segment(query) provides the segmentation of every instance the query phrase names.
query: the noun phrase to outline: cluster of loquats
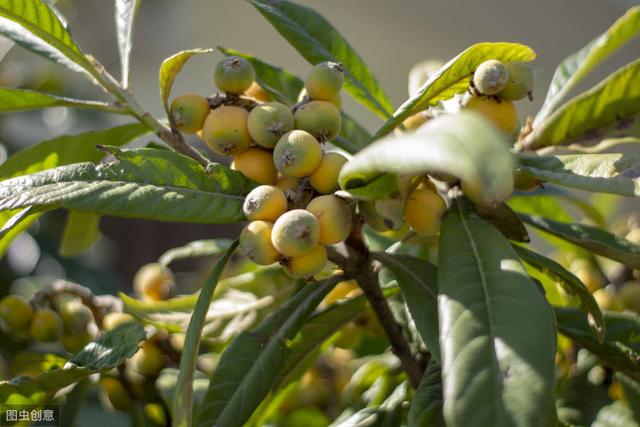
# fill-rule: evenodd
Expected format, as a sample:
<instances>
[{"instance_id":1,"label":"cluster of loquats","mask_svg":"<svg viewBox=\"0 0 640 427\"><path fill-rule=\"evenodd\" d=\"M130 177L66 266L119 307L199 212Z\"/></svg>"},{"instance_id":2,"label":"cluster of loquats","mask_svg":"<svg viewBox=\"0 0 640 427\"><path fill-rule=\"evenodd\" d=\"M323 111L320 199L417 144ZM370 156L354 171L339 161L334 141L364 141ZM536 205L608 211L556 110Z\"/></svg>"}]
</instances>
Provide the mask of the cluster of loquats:
<instances>
[{"instance_id":1,"label":"cluster of loquats","mask_svg":"<svg viewBox=\"0 0 640 427\"><path fill-rule=\"evenodd\" d=\"M213 78L219 90L224 91L226 101L212 109L209 100L197 95L182 95L171 103L171 121L175 128L185 133L197 133L216 154L232 157L231 168L239 171L259 184L246 198L243 208L246 218L250 221L240 234L240 248L255 264L266 265L279 262L289 274L295 277L310 277L318 273L327 262L326 246L343 242L351 231L352 211L349 203L334 194L338 187L338 174L348 158L337 152L324 152L323 145L337 137L341 127L340 96L344 72L342 64L331 62L320 63L311 68L300 101L292 109L281 103L272 101L254 80L255 73L250 63L240 57L230 57L217 64ZM253 102L238 102L248 98Z\"/></svg>"}]
</instances>

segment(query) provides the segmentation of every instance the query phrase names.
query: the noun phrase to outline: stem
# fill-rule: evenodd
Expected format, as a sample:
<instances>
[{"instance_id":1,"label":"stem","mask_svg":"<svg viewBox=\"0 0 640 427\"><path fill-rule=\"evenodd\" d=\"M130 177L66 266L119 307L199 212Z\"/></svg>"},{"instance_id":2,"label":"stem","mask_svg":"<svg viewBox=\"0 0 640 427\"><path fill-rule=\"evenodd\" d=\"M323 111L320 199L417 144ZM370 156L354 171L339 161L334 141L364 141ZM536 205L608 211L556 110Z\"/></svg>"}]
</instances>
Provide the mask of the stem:
<instances>
[{"instance_id":1,"label":"stem","mask_svg":"<svg viewBox=\"0 0 640 427\"><path fill-rule=\"evenodd\" d=\"M92 75L100 84L105 90L117 98L122 104L126 105L134 117L154 132L160 138L175 150L198 161L206 170L211 163L207 158L187 144L181 134L177 131L172 130L171 128L157 119L142 107L128 90L124 89L116 79L107 72L103 65L98 62L95 58L89 57L89 60L93 66Z\"/></svg>"}]
</instances>

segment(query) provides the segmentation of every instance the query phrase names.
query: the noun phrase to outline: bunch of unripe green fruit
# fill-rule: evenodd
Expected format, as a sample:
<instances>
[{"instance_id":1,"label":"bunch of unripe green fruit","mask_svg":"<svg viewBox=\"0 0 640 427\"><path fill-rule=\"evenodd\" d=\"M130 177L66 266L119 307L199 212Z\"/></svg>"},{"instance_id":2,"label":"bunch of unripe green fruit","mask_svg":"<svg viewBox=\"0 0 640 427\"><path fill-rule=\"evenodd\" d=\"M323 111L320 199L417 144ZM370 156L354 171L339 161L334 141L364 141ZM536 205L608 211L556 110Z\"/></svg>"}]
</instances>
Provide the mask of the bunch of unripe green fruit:
<instances>
[{"instance_id":1,"label":"bunch of unripe green fruit","mask_svg":"<svg viewBox=\"0 0 640 427\"><path fill-rule=\"evenodd\" d=\"M327 262L326 246L343 242L351 232L352 208L348 202L333 194L338 188L338 175L347 158L338 152L324 152L323 145L337 137L341 129L340 92L344 77L343 64L325 61L314 66L307 77L301 100L292 108L282 103L271 101L254 81L255 73L250 63L240 57L228 57L215 67L214 78L217 88L226 93L226 101L212 110L207 99L196 95L182 95L172 102L170 111L172 123L179 131L197 133L215 153L232 157L231 168L239 171L260 185L247 195L243 208L244 213L249 222L240 234L240 249L255 263L265 265L280 262L288 273L295 277L309 277L318 273ZM255 102L241 104L235 100L249 97Z\"/></svg>"}]
</instances>

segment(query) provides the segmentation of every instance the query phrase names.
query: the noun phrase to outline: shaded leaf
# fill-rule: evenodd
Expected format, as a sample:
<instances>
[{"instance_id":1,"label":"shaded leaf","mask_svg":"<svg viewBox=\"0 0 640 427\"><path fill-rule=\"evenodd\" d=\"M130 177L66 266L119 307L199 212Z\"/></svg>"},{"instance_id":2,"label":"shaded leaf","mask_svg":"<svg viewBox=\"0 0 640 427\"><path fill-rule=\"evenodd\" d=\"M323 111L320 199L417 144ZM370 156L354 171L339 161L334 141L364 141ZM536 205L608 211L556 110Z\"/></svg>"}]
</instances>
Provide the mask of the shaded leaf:
<instances>
[{"instance_id":1,"label":"shaded leaf","mask_svg":"<svg viewBox=\"0 0 640 427\"><path fill-rule=\"evenodd\" d=\"M529 277L506 239L492 226L474 214L465 212L457 204L444 219L440 235L438 275L440 333L444 398L444 417L447 424L472 426L550 425L555 418L554 383L556 336L551 309L534 282Z\"/></svg>"},{"instance_id":2,"label":"shaded leaf","mask_svg":"<svg viewBox=\"0 0 640 427\"><path fill-rule=\"evenodd\" d=\"M495 227L508 239L520 242L529 242L530 240L526 228L516 213L505 203L500 203L499 205L489 208L478 207L478 212L480 216Z\"/></svg>"},{"instance_id":3,"label":"shaded leaf","mask_svg":"<svg viewBox=\"0 0 640 427\"><path fill-rule=\"evenodd\" d=\"M211 256L219 255L228 249L232 242L230 239L210 239L208 240L200 240L189 242L188 244L168 250L159 257L158 262L164 265L168 265L175 261L194 257Z\"/></svg>"},{"instance_id":4,"label":"shaded leaf","mask_svg":"<svg viewBox=\"0 0 640 427\"><path fill-rule=\"evenodd\" d=\"M4 87L0 87L0 112L22 111L26 110L59 107L68 107L89 109L108 112L118 114L126 114L126 110L104 102L98 101L74 99L32 90Z\"/></svg>"},{"instance_id":5,"label":"shaded leaf","mask_svg":"<svg viewBox=\"0 0 640 427\"><path fill-rule=\"evenodd\" d=\"M570 295L575 297L579 300L581 308L588 316L589 323L594 329L600 339L603 339L605 332L605 325L603 315L597 303L587 287L572 273L567 270L561 265L553 260L528 249L523 247L514 245L513 248L521 259L525 262L551 278L565 290Z\"/></svg>"},{"instance_id":6,"label":"shaded leaf","mask_svg":"<svg viewBox=\"0 0 640 427\"><path fill-rule=\"evenodd\" d=\"M630 409L632 410L634 419L638 422L640 422L640 383L628 376L622 373L616 373L615 378L620 384L622 388L624 396L624 400L628 403Z\"/></svg>"},{"instance_id":7,"label":"shaded leaf","mask_svg":"<svg viewBox=\"0 0 640 427\"><path fill-rule=\"evenodd\" d=\"M342 118L342 123L339 135L332 141L333 144L352 154L356 153L370 143L372 138L369 132L365 129L350 116L344 112L341 112Z\"/></svg>"},{"instance_id":8,"label":"shaded leaf","mask_svg":"<svg viewBox=\"0 0 640 427\"><path fill-rule=\"evenodd\" d=\"M246 195L254 184L241 174L222 165L214 164L207 173L195 160L168 150L144 149L113 152L118 160L107 164L79 163L19 177L0 182L0 211L30 206L43 207L59 207L105 215L197 223L230 223L243 220L242 205Z\"/></svg>"},{"instance_id":9,"label":"shaded leaf","mask_svg":"<svg viewBox=\"0 0 640 427\"><path fill-rule=\"evenodd\" d=\"M494 59L504 62L517 61L532 61L536 56L532 49L527 46L515 43L499 43L479 43L471 46L447 63L436 73L431 76L420 88L417 92L401 105L376 133L374 138L378 138L388 134L410 116L442 101L451 98L455 95L466 91L474 71L483 61Z\"/></svg>"},{"instance_id":10,"label":"shaded leaf","mask_svg":"<svg viewBox=\"0 0 640 427\"><path fill-rule=\"evenodd\" d=\"M341 62L344 66L344 89L365 106L381 117L386 119L393 111L393 107L377 81L358 54L326 19L312 9L284 0L248 0L302 56L313 65L325 61Z\"/></svg>"},{"instance_id":11,"label":"shaded leaf","mask_svg":"<svg viewBox=\"0 0 640 427\"><path fill-rule=\"evenodd\" d=\"M594 253L620 262L634 268L640 268L640 246L621 237L615 235L603 229L581 224L560 222L537 216L533 216L521 214L520 215L524 222L537 228L545 232L561 238L586 249Z\"/></svg>"},{"instance_id":12,"label":"shaded leaf","mask_svg":"<svg viewBox=\"0 0 640 427\"><path fill-rule=\"evenodd\" d=\"M140 2L140 0L116 0L115 5L115 20L117 28L117 36L121 67L121 77L122 85L125 89L129 87L130 74L131 52L133 42L134 24Z\"/></svg>"},{"instance_id":13,"label":"shaded leaf","mask_svg":"<svg viewBox=\"0 0 640 427\"><path fill-rule=\"evenodd\" d=\"M70 211L68 215L59 249L59 254L64 257L70 257L78 255L87 250L99 239L101 235L99 225L101 217L98 215L84 212L74 211Z\"/></svg>"},{"instance_id":14,"label":"shaded leaf","mask_svg":"<svg viewBox=\"0 0 640 427\"><path fill-rule=\"evenodd\" d=\"M173 84L176 77L185 64L192 56L200 54L213 52L213 49L199 48L189 50L181 51L166 59L162 62L159 73L159 77L161 94L161 98L165 111L170 118L171 116L169 113L169 100Z\"/></svg>"},{"instance_id":15,"label":"shaded leaf","mask_svg":"<svg viewBox=\"0 0 640 427\"><path fill-rule=\"evenodd\" d=\"M155 386L158 390L163 400L173 419L173 404L176 391L177 381L179 370L174 368L165 368L160 373L155 382ZM209 384L209 380L206 374L196 370L192 386L193 400L193 406L194 412L198 408L203 399Z\"/></svg>"},{"instance_id":16,"label":"shaded leaf","mask_svg":"<svg viewBox=\"0 0 640 427\"><path fill-rule=\"evenodd\" d=\"M191 426L192 422L193 390L193 379L196 368L196 363L200 348L200 341L212 298L222 272L233 252L238 247L238 240L234 240L226 250L222 257L216 263L213 270L200 292L187 330L180 360L179 371L176 387L176 392L173 404L174 424L181 427Z\"/></svg>"},{"instance_id":17,"label":"shaded leaf","mask_svg":"<svg viewBox=\"0 0 640 427\"><path fill-rule=\"evenodd\" d=\"M585 46L562 61L555 70L549 89L542 107L537 114L533 124L534 129L553 112L565 96L593 69L610 55L640 33L640 7L636 6L630 9L621 17L605 32L591 41Z\"/></svg>"},{"instance_id":18,"label":"shaded leaf","mask_svg":"<svg viewBox=\"0 0 640 427\"><path fill-rule=\"evenodd\" d=\"M566 143L578 140L583 136L590 137L590 134L612 124L621 127L627 126L626 119L634 117L640 110L640 60L637 60L619 69L591 89L575 97L553 113L527 136L524 142L526 146L533 149L541 147Z\"/></svg>"},{"instance_id":19,"label":"shaded leaf","mask_svg":"<svg viewBox=\"0 0 640 427\"><path fill-rule=\"evenodd\" d=\"M428 365L419 387L412 400L408 415L408 427L445 427L442 410L442 390L441 369L438 363L432 359Z\"/></svg>"}]
</instances>

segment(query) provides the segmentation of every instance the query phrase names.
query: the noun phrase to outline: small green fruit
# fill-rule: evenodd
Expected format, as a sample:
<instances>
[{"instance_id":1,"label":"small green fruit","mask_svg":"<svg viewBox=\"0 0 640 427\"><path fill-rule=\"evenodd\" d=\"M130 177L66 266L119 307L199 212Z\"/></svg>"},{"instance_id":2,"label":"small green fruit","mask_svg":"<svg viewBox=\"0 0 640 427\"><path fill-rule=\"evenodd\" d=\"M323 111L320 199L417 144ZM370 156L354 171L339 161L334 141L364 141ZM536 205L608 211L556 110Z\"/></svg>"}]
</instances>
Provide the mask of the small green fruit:
<instances>
[{"instance_id":1,"label":"small green fruit","mask_svg":"<svg viewBox=\"0 0 640 427\"><path fill-rule=\"evenodd\" d=\"M317 244L304 254L298 256L287 258L281 262L286 273L295 278L305 278L313 276L321 271L328 261L328 258L325 246L321 244Z\"/></svg>"},{"instance_id":2,"label":"small green fruit","mask_svg":"<svg viewBox=\"0 0 640 427\"><path fill-rule=\"evenodd\" d=\"M350 234L352 227L352 211L348 204L342 199L333 195L316 196L305 208L314 215L318 221L320 229L319 243L330 245L339 243L345 240Z\"/></svg>"},{"instance_id":3,"label":"small green fruit","mask_svg":"<svg viewBox=\"0 0 640 427\"><path fill-rule=\"evenodd\" d=\"M280 216L286 212L287 208L287 199L284 193L279 187L271 185L262 185L253 189L246 197L243 206L243 211L248 220L262 220L271 222L275 222Z\"/></svg>"},{"instance_id":4,"label":"small green fruit","mask_svg":"<svg viewBox=\"0 0 640 427\"><path fill-rule=\"evenodd\" d=\"M18 295L8 295L0 301L0 318L3 322L7 332L16 332L28 330L33 314L33 309L29 301Z\"/></svg>"},{"instance_id":5,"label":"small green fruit","mask_svg":"<svg viewBox=\"0 0 640 427\"><path fill-rule=\"evenodd\" d=\"M348 160L344 155L336 152L329 152L324 155L320 164L309 177L309 180L313 188L321 194L328 194L334 192L339 188L338 179L341 169Z\"/></svg>"},{"instance_id":6,"label":"small green fruit","mask_svg":"<svg viewBox=\"0 0 640 427\"><path fill-rule=\"evenodd\" d=\"M624 309L631 310L637 313L640 313L640 283L634 282L626 282L621 288L619 292L619 300L621 304Z\"/></svg>"},{"instance_id":7,"label":"small green fruit","mask_svg":"<svg viewBox=\"0 0 640 427\"><path fill-rule=\"evenodd\" d=\"M276 183L278 173L273 162L273 158L272 153L260 148L249 148L235 156L230 166L232 170L237 170L241 172L247 177L261 184L266 184L270 185Z\"/></svg>"},{"instance_id":8,"label":"small green fruit","mask_svg":"<svg viewBox=\"0 0 640 427\"><path fill-rule=\"evenodd\" d=\"M226 156L232 156L240 153L250 147L252 141L247 128L247 122L249 113L244 108L235 106L221 106L211 111L208 115L203 126L202 137L205 142L212 150L218 154Z\"/></svg>"},{"instance_id":9,"label":"small green fruit","mask_svg":"<svg viewBox=\"0 0 640 427\"><path fill-rule=\"evenodd\" d=\"M251 86L255 78L255 72L251 64L243 58L234 56L226 58L217 65L214 71L214 81L219 90L233 94L241 94Z\"/></svg>"},{"instance_id":10,"label":"small green fruit","mask_svg":"<svg viewBox=\"0 0 640 427\"><path fill-rule=\"evenodd\" d=\"M72 335L70 336L80 335L87 332L87 328L94 320L93 314L90 309L79 300L74 299L74 300L67 301L61 304L59 311L63 323L65 335Z\"/></svg>"},{"instance_id":11,"label":"small green fruit","mask_svg":"<svg viewBox=\"0 0 640 427\"><path fill-rule=\"evenodd\" d=\"M159 372L165 365L164 355L163 354L156 344L150 341L146 341L134 356L130 359L133 369L141 375L149 376L153 376L159 373Z\"/></svg>"},{"instance_id":12,"label":"small green fruit","mask_svg":"<svg viewBox=\"0 0 640 427\"><path fill-rule=\"evenodd\" d=\"M258 265L270 265L277 261L280 257L280 255L273 245L272 241L273 223L259 220L253 221L246 225L240 234L239 241L239 247L242 253Z\"/></svg>"},{"instance_id":13,"label":"small green fruit","mask_svg":"<svg viewBox=\"0 0 640 427\"><path fill-rule=\"evenodd\" d=\"M103 376L99 382L104 397L114 409L126 412L130 411L132 409L133 399L129 394L123 385L118 379L111 377Z\"/></svg>"},{"instance_id":14,"label":"small green fruit","mask_svg":"<svg viewBox=\"0 0 640 427\"><path fill-rule=\"evenodd\" d=\"M175 280L173 274L170 269L163 265L158 263L151 263L145 265L140 268L134 277L133 282L134 292L141 298L147 300L165 300L171 295L175 286Z\"/></svg>"},{"instance_id":15,"label":"small green fruit","mask_svg":"<svg viewBox=\"0 0 640 427\"><path fill-rule=\"evenodd\" d=\"M320 233L320 226L315 216L311 213L305 210L299 209L294 209L283 214L274 224L272 235L271 237L273 245L280 253L288 257L297 257L305 254L309 252L319 243Z\"/></svg>"},{"instance_id":16,"label":"small green fruit","mask_svg":"<svg viewBox=\"0 0 640 427\"><path fill-rule=\"evenodd\" d=\"M308 132L301 130L293 130L282 136L276 145L273 154L273 161L277 170L285 176L302 177L310 175L319 165L322 159L322 150L320 145L316 139Z\"/></svg>"},{"instance_id":17,"label":"small green fruit","mask_svg":"<svg viewBox=\"0 0 640 427\"><path fill-rule=\"evenodd\" d=\"M210 106L208 100L200 95L190 94L186 94L175 98L171 104L170 109L171 120L177 129L186 133L194 133L202 129L205 120L210 111Z\"/></svg>"},{"instance_id":18,"label":"small green fruit","mask_svg":"<svg viewBox=\"0 0 640 427\"><path fill-rule=\"evenodd\" d=\"M335 105L339 110L342 106L342 100L340 94L338 93L333 97L325 100ZM306 100L306 101L310 101L311 99L308 95L306 90L304 87L300 92L297 99L297 102L301 102Z\"/></svg>"},{"instance_id":19,"label":"small green fruit","mask_svg":"<svg viewBox=\"0 0 640 427\"><path fill-rule=\"evenodd\" d=\"M528 96L531 97L534 83L534 74L530 67L524 62L514 62L506 63L509 78L506 85L497 95L504 99L513 101L522 99Z\"/></svg>"},{"instance_id":20,"label":"small green fruit","mask_svg":"<svg viewBox=\"0 0 640 427\"><path fill-rule=\"evenodd\" d=\"M294 117L290 110L286 105L276 102L270 102L254 107L248 117L247 128L252 139L258 144L266 148L273 148L281 137L286 133L294 129Z\"/></svg>"},{"instance_id":21,"label":"small green fruit","mask_svg":"<svg viewBox=\"0 0 640 427\"><path fill-rule=\"evenodd\" d=\"M53 342L57 341L61 338L63 330L63 323L61 317L54 311L46 308L35 311L31 322L30 329L31 336L38 341L47 342Z\"/></svg>"},{"instance_id":22,"label":"small green fruit","mask_svg":"<svg viewBox=\"0 0 640 427\"><path fill-rule=\"evenodd\" d=\"M71 353L76 353L83 349L86 345L94 339L94 335L89 331L85 331L78 334L67 334L66 332L62 335L61 342L64 349Z\"/></svg>"},{"instance_id":23,"label":"small green fruit","mask_svg":"<svg viewBox=\"0 0 640 427\"><path fill-rule=\"evenodd\" d=\"M473 83L476 89L483 95L494 95L501 91L507 84L509 77L507 67L501 61L495 60L489 60L480 64L476 69L473 76Z\"/></svg>"},{"instance_id":24,"label":"small green fruit","mask_svg":"<svg viewBox=\"0 0 640 427\"><path fill-rule=\"evenodd\" d=\"M110 331L123 324L135 321L135 318L131 315L127 313L117 312L111 312L104 315L102 319L102 327L104 331Z\"/></svg>"},{"instance_id":25,"label":"small green fruit","mask_svg":"<svg viewBox=\"0 0 640 427\"><path fill-rule=\"evenodd\" d=\"M318 141L323 142L332 140L339 134L341 127L341 117L340 110L333 104L327 101L312 101L301 106L294 114L296 129L304 130L314 136Z\"/></svg>"},{"instance_id":26,"label":"small green fruit","mask_svg":"<svg viewBox=\"0 0 640 427\"><path fill-rule=\"evenodd\" d=\"M329 101L338 95L343 83L344 77L344 68L341 63L331 62L323 62L313 66L305 82L305 87L309 97L313 100L322 100Z\"/></svg>"}]
</instances>

